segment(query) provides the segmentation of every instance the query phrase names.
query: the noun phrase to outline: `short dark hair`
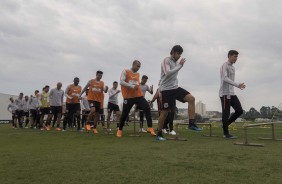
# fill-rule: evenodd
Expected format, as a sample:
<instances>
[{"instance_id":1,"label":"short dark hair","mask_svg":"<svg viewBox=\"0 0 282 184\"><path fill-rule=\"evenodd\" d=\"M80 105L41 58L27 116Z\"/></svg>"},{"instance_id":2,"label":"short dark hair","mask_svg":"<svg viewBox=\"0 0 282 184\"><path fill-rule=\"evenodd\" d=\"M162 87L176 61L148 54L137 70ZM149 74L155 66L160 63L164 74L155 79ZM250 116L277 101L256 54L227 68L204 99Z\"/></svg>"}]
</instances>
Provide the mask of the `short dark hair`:
<instances>
[{"instance_id":1,"label":"short dark hair","mask_svg":"<svg viewBox=\"0 0 282 184\"><path fill-rule=\"evenodd\" d=\"M228 58L230 56L236 55L239 55L239 52L235 50L229 50L228 54Z\"/></svg>"},{"instance_id":2,"label":"short dark hair","mask_svg":"<svg viewBox=\"0 0 282 184\"><path fill-rule=\"evenodd\" d=\"M148 76L144 75L143 74L142 79L148 79Z\"/></svg>"},{"instance_id":3,"label":"short dark hair","mask_svg":"<svg viewBox=\"0 0 282 184\"><path fill-rule=\"evenodd\" d=\"M118 84L118 82L116 81L114 81L113 84Z\"/></svg>"},{"instance_id":4,"label":"short dark hair","mask_svg":"<svg viewBox=\"0 0 282 184\"><path fill-rule=\"evenodd\" d=\"M50 88L49 85L47 85L43 88L45 91L46 88Z\"/></svg>"},{"instance_id":5,"label":"short dark hair","mask_svg":"<svg viewBox=\"0 0 282 184\"><path fill-rule=\"evenodd\" d=\"M39 93L39 90L35 90L35 93Z\"/></svg>"},{"instance_id":6,"label":"short dark hair","mask_svg":"<svg viewBox=\"0 0 282 184\"><path fill-rule=\"evenodd\" d=\"M20 94L21 95L23 95L22 91Z\"/></svg>"},{"instance_id":7,"label":"short dark hair","mask_svg":"<svg viewBox=\"0 0 282 184\"><path fill-rule=\"evenodd\" d=\"M79 78L77 77L75 77L74 80L78 79L79 81Z\"/></svg>"},{"instance_id":8,"label":"short dark hair","mask_svg":"<svg viewBox=\"0 0 282 184\"><path fill-rule=\"evenodd\" d=\"M99 70L96 72L96 75L101 74L103 74L103 72Z\"/></svg>"},{"instance_id":9,"label":"short dark hair","mask_svg":"<svg viewBox=\"0 0 282 184\"><path fill-rule=\"evenodd\" d=\"M176 46L172 46L174 47L172 48L170 53L171 55L175 53L177 53L182 54L183 50L183 48L179 45L174 45Z\"/></svg>"}]
</instances>

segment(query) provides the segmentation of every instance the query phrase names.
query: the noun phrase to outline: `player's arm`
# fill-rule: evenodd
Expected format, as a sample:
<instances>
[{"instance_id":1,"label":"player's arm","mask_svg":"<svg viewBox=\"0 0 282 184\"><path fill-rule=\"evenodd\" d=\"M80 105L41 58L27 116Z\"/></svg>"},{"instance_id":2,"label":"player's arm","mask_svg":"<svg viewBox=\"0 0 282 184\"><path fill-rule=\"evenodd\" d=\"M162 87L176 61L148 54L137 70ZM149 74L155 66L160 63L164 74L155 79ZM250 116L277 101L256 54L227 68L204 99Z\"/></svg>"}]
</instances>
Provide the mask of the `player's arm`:
<instances>
[{"instance_id":1,"label":"player's arm","mask_svg":"<svg viewBox=\"0 0 282 184\"><path fill-rule=\"evenodd\" d=\"M159 96L159 89L158 89L155 94L152 100L151 101L152 104Z\"/></svg>"},{"instance_id":2,"label":"player's arm","mask_svg":"<svg viewBox=\"0 0 282 184\"><path fill-rule=\"evenodd\" d=\"M103 84L103 89L104 93L107 93L108 91L108 86L104 86Z\"/></svg>"},{"instance_id":3,"label":"player's arm","mask_svg":"<svg viewBox=\"0 0 282 184\"><path fill-rule=\"evenodd\" d=\"M89 80L85 87L83 89L80 94L80 98L81 97L83 93L88 89L86 88L89 88L91 80ZM89 90L91 90L90 88Z\"/></svg>"},{"instance_id":4,"label":"player's arm","mask_svg":"<svg viewBox=\"0 0 282 184\"><path fill-rule=\"evenodd\" d=\"M69 84L65 90L64 94L66 98L70 99L74 98L68 95L70 88Z\"/></svg>"},{"instance_id":5,"label":"player's arm","mask_svg":"<svg viewBox=\"0 0 282 184\"><path fill-rule=\"evenodd\" d=\"M225 82L231 85L241 89L245 88L245 84L243 83L241 83L239 84L233 81L227 76L228 70L227 64L224 64L221 69L221 79Z\"/></svg>"},{"instance_id":6,"label":"player's arm","mask_svg":"<svg viewBox=\"0 0 282 184\"><path fill-rule=\"evenodd\" d=\"M120 80L120 85L131 88L134 88L135 86L135 85L125 82L126 78L126 70L124 70L121 75Z\"/></svg>"},{"instance_id":7,"label":"player's arm","mask_svg":"<svg viewBox=\"0 0 282 184\"><path fill-rule=\"evenodd\" d=\"M61 97L61 103L63 104L64 95L64 91L63 90L63 95Z\"/></svg>"},{"instance_id":8,"label":"player's arm","mask_svg":"<svg viewBox=\"0 0 282 184\"><path fill-rule=\"evenodd\" d=\"M12 113L11 106L11 104L9 104L7 108L7 110L11 113Z\"/></svg>"},{"instance_id":9,"label":"player's arm","mask_svg":"<svg viewBox=\"0 0 282 184\"><path fill-rule=\"evenodd\" d=\"M162 64L162 67L164 72L166 76L170 76L175 74L176 73L182 68L185 61L185 60L183 57L181 60L174 69L170 69L169 62L169 60L167 59L164 60Z\"/></svg>"},{"instance_id":10,"label":"player's arm","mask_svg":"<svg viewBox=\"0 0 282 184\"><path fill-rule=\"evenodd\" d=\"M153 85L149 87L147 85L147 91L151 94L153 94Z\"/></svg>"}]
</instances>

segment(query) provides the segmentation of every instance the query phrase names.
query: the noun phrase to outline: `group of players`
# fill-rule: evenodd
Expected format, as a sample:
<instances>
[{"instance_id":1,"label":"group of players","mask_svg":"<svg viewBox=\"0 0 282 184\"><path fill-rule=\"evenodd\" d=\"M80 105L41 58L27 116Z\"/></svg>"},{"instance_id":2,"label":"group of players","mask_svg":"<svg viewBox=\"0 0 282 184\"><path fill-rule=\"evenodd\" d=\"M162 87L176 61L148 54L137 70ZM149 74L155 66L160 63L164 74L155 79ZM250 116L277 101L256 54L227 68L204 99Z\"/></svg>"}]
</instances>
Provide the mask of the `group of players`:
<instances>
[{"instance_id":1,"label":"group of players","mask_svg":"<svg viewBox=\"0 0 282 184\"><path fill-rule=\"evenodd\" d=\"M96 78L89 80L83 89L79 84L79 77L74 78L73 84L68 85L65 91L62 90L62 83L58 82L56 88L50 90L50 86L45 86L40 94L38 90L29 97L20 93L19 98L15 100L10 98L11 103L9 104L8 109L12 114L13 122L13 127L17 127L17 120L20 128L24 126L24 116L26 128L30 120L30 127L51 130L51 121L56 122L56 131L65 131L67 126L71 126L76 125L78 132L83 129L87 132L93 131L94 134L98 133L97 129L97 125L104 108L104 94L108 92L109 96L107 110L108 110L105 128L110 132L110 118L113 112L115 113L115 121L118 122L116 136L122 138L122 131L129 114L133 106L136 105L136 109L140 110L140 116L141 120L140 127L140 132L147 132L161 141L166 140L163 136L163 133L167 133L165 127L165 122L172 123L177 100L184 103L188 103L188 109L189 121L188 128L195 131L201 131L201 128L197 127L195 120L195 100L194 96L184 89L178 86L178 81L177 76L179 71L187 61L183 58L178 62L184 49L179 45L176 45L171 49L170 56L165 58L161 65L161 77L159 82L159 86L153 98L149 103L145 98L146 91L153 94L153 86L149 87L146 83L148 78L145 74L141 79L138 71L141 66L141 62L137 60L133 61L131 69L126 69L121 73L120 82L121 90L118 90L118 82L114 81L111 89L102 82L103 71L96 71ZM234 86L244 90L246 84L242 83L238 84L234 82L235 76L235 69L233 65L236 61L239 53L233 49L228 52L228 61L223 64L220 74L221 78L221 85L219 94L222 104L222 114L223 132L225 138L236 138L229 133L228 126L238 118L243 112L240 102L234 91ZM152 124L151 110L150 106L156 99L158 103L159 117L158 123L157 134L156 134ZM66 98L66 109L64 113L63 126L62 130L60 124L62 118L63 110L63 103L64 95ZM118 96L121 91L123 98L122 112L120 111L118 103ZM145 115L148 128L144 130L143 125L144 115ZM230 107L233 107L235 111L230 118ZM176 133L170 125L170 134L175 135ZM47 120L43 121L45 116L47 116Z\"/></svg>"}]
</instances>

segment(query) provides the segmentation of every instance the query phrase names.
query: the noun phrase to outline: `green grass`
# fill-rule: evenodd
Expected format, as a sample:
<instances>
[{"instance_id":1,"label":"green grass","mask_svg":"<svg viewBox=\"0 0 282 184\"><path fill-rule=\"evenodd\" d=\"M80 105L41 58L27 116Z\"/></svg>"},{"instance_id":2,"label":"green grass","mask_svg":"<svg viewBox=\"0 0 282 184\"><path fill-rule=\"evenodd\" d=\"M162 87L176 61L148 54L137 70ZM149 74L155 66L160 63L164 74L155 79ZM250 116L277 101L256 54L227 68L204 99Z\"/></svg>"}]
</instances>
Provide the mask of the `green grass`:
<instances>
[{"instance_id":1,"label":"green grass","mask_svg":"<svg viewBox=\"0 0 282 184\"><path fill-rule=\"evenodd\" d=\"M282 183L282 141L267 141L257 140L259 136L270 136L271 129L254 128L250 129L250 142L265 143L265 147L250 147L233 145L234 140L226 140L222 138L222 133L219 127L212 129L219 137L208 138L202 136L202 132L193 132L181 126L179 130L181 137L185 137L189 141L169 141L159 142L144 132L141 137L128 137L134 126L125 127L124 136L119 139L112 135L105 135L101 129L99 134L79 133L70 131L66 132L44 131L25 129L12 130L11 125L0 125L0 184L7 184L21 183L26 184L65 183L69 184L86 183L147 183L180 183L190 184L237 183L244 184L249 183L278 184ZM243 130L238 124L238 130L231 132L239 137L238 141L243 141ZM282 137L282 126L277 126L276 135ZM206 128L203 132L209 132Z\"/></svg>"}]
</instances>

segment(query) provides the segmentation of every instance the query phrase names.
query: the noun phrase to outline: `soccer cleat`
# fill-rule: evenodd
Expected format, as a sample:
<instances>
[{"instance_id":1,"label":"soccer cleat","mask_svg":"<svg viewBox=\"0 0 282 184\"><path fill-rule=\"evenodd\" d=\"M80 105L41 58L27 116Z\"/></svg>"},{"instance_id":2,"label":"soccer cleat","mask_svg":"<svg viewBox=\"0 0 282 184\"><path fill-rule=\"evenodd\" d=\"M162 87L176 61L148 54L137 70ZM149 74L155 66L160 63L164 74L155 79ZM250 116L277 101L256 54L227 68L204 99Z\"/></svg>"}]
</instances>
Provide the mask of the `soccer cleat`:
<instances>
[{"instance_id":1,"label":"soccer cleat","mask_svg":"<svg viewBox=\"0 0 282 184\"><path fill-rule=\"evenodd\" d=\"M42 128L40 128L41 131L45 131L44 130L43 126Z\"/></svg>"},{"instance_id":2,"label":"soccer cleat","mask_svg":"<svg viewBox=\"0 0 282 184\"><path fill-rule=\"evenodd\" d=\"M165 135L166 134L168 133L166 129L162 129L162 131Z\"/></svg>"},{"instance_id":3,"label":"soccer cleat","mask_svg":"<svg viewBox=\"0 0 282 184\"><path fill-rule=\"evenodd\" d=\"M91 127L88 123L85 127L85 129L88 133L91 129Z\"/></svg>"},{"instance_id":4,"label":"soccer cleat","mask_svg":"<svg viewBox=\"0 0 282 184\"><path fill-rule=\"evenodd\" d=\"M151 127L147 129L147 132L151 134L152 136L156 136L156 134L153 128Z\"/></svg>"},{"instance_id":5,"label":"soccer cleat","mask_svg":"<svg viewBox=\"0 0 282 184\"><path fill-rule=\"evenodd\" d=\"M62 132L65 132L66 130L67 129L63 129Z\"/></svg>"},{"instance_id":6,"label":"soccer cleat","mask_svg":"<svg viewBox=\"0 0 282 184\"><path fill-rule=\"evenodd\" d=\"M61 129L62 128L58 127L57 126L56 131L61 131Z\"/></svg>"},{"instance_id":7,"label":"soccer cleat","mask_svg":"<svg viewBox=\"0 0 282 184\"><path fill-rule=\"evenodd\" d=\"M147 132L144 128L140 128L139 131L139 132L146 133Z\"/></svg>"},{"instance_id":8,"label":"soccer cleat","mask_svg":"<svg viewBox=\"0 0 282 184\"><path fill-rule=\"evenodd\" d=\"M171 135L176 135L176 132L173 130L168 133Z\"/></svg>"},{"instance_id":9,"label":"soccer cleat","mask_svg":"<svg viewBox=\"0 0 282 184\"><path fill-rule=\"evenodd\" d=\"M167 139L161 136L157 136L156 139L156 140L161 141L165 141Z\"/></svg>"},{"instance_id":10,"label":"soccer cleat","mask_svg":"<svg viewBox=\"0 0 282 184\"><path fill-rule=\"evenodd\" d=\"M226 134L222 137L228 139L237 139L237 136L234 136L230 134Z\"/></svg>"},{"instance_id":11,"label":"soccer cleat","mask_svg":"<svg viewBox=\"0 0 282 184\"><path fill-rule=\"evenodd\" d=\"M96 128L94 128L93 131L94 134L97 134L98 132Z\"/></svg>"},{"instance_id":12,"label":"soccer cleat","mask_svg":"<svg viewBox=\"0 0 282 184\"><path fill-rule=\"evenodd\" d=\"M122 138L122 130L120 130L118 129L116 136L120 138L121 136Z\"/></svg>"},{"instance_id":13,"label":"soccer cleat","mask_svg":"<svg viewBox=\"0 0 282 184\"><path fill-rule=\"evenodd\" d=\"M202 128L197 127L197 125L193 123L194 124L189 125L189 129L191 130L198 131L202 131Z\"/></svg>"}]
</instances>

